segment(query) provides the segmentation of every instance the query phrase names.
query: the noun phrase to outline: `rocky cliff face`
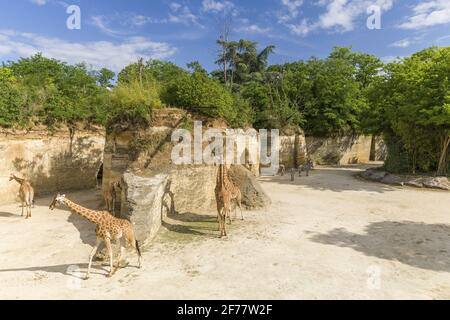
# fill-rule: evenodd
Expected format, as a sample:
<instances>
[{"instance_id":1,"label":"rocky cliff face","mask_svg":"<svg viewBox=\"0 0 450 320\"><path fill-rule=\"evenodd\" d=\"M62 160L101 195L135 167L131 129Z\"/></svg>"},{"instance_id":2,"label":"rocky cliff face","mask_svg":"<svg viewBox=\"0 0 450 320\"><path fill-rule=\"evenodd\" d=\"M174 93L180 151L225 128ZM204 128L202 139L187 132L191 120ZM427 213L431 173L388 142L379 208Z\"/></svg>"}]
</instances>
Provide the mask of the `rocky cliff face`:
<instances>
[{"instance_id":1,"label":"rocky cliff face","mask_svg":"<svg viewBox=\"0 0 450 320\"><path fill-rule=\"evenodd\" d=\"M214 189L216 185L217 167L213 165L176 165L172 163L171 158L172 145L171 134L181 123L186 124L183 118L184 112L180 110L165 109L155 112L153 125L147 128L130 129L114 132L107 134L105 151L104 170L104 187L108 186L111 181L122 181L121 208L121 216L129 218L135 224L139 241L148 242L154 238L162 224L163 219L168 213L177 214L216 214L216 205ZM270 204L270 200L259 186L258 182L252 172L241 166L229 170L243 193L243 204L248 209L260 208ZM222 128L223 124L203 119L206 128L217 127ZM259 170L254 165L253 169Z\"/></svg>"},{"instance_id":2,"label":"rocky cliff face","mask_svg":"<svg viewBox=\"0 0 450 320\"><path fill-rule=\"evenodd\" d=\"M102 162L105 137L103 131L99 129L93 130L75 130L72 136L68 129L61 129L51 134L43 128L30 131L8 131L4 130L0 132L0 205L17 201L17 195L19 187L17 183L8 181L10 173L16 173L20 176L30 179L37 196L41 195L66 190L86 189L95 187L97 183L96 176Z\"/></svg>"},{"instance_id":3,"label":"rocky cliff face","mask_svg":"<svg viewBox=\"0 0 450 320\"><path fill-rule=\"evenodd\" d=\"M372 141L372 136L343 136L341 137L330 138L310 137L306 137L306 141L308 156L312 159L314 163L326 165L343 165L361 163L368 163L370 160Z\"/></svg>"}]
</instances>

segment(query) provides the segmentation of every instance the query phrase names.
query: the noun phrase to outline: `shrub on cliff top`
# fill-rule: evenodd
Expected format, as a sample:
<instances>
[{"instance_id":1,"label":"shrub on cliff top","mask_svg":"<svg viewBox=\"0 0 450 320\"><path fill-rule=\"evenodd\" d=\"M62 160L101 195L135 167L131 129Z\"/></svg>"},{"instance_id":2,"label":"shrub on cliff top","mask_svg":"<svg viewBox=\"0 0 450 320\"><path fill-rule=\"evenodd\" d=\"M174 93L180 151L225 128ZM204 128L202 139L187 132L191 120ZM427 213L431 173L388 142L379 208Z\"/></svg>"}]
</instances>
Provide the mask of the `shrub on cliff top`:
<instances>
[{"instance_id":1,"label":"shrub on cliff top","mask_svg":"<svg viewBox=\"0 0 450 320\"><path fill-rule=\"evenodd\" d=\"M151 112L153 108L161 108L162 104L159 95L157 86L155 82L147 82L145 86L140 84L138 81L133 81L129 83L121 83L112 91L110 100L111 110L111 114L108 122L109 125L116 124L128 124L133 125L148 124L151 117Z\"/></svg>"},{"instance_id":2,"label":"shrub on cliff top","mask_svg":"<svg viewBox=\"0 0 450 320\"><path fill-rule=\"evenodd\" d=\"M205 72L196 71L191 74L185 74L171 82L162 97L163 101L168 104L174 106L192 111L197 112L213 117L221 117L227 120L236 118L236 112L233 106L233 96L217 81L211 78Z\"/></svg>"}]
</instances>

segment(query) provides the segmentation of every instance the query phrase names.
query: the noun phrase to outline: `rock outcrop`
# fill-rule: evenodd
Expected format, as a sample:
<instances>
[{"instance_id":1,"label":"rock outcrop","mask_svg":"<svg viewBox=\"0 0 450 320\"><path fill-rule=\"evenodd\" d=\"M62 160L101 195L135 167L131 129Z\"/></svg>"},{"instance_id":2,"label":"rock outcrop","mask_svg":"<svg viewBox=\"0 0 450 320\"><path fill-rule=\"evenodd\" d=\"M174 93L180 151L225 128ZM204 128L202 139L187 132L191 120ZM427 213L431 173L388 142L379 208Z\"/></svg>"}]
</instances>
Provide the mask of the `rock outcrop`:
<instances>
[{"instance_id":1,"label":"rock outcrop","mask_svg":"<svg viewBox=\"0 0 450 320\"><path fill-rule=\"evenodd\" d=\"M156 235L161 225L165 212L163 209L163 199L165 195L167 184L169 180L167 174L161 174L151 177L142 177L130 172L126 172L122 178L121 213L121 217L129 219L135 225L136 237L141 241L145 242L153 239Z\"/></svg>"},{"instance_id":2,"label":"rock outcrop","mask_svg":"<svg viewBox=\"0 0 450 320\"><path fill-rule=\"evenodd\" d=\"M254 209L265 208L271 204L271 200L262 189L259 183L251 172L245 168L241 166L232 166L229 171L230 177L235 184L238 185L242 194L242 203L246 209Z\"/></svg>"},{"instance_id":3,"label":"rock outcrop","mask_svg":"<svg viewBox=\"0 0 450 320\"><path fill-rule=\"evenodd\" d=\"M15 203L19 188L17 183L7 181L11 172L30 180L35 190L35 194L39 196L66 190L77 190L95 188L97 183L96 178L102 163L105 138L105 132L100 128L92 128L88 129L81 127L73 131L63 127L50 133L47 128L43 127L27 131L0 129L0 204Z\"/></svg>"},{"instance_id":4,"label":"rock outcrop","mask_svg":"<svg viewBox=\"0 0 450 320\"><path fill-rule=\"evenodd\" d=\"M165 215L169 212L180 215L187 214L216 214L216 208L215 191L217 171L218 167L213 165L175 165L171 159L173 144L171 137L172 132L180 126L184 128L189 128L193 118L189 118L185 111L172 109L155 110L151 125L145 128L127 128L109 132L106 138L103 187L107 187L110 182L121 180L123 185L121 197L121 216L129 219L135 224L138 240L148 242L154 238L161 226ZM270 204L270 200L261 188L254 174L242 166L234 166L229 172L234 174L232 178L236 182L242 193L244 206L248 209L258 209ZM223 123L203 119L206 128L214 127L223 130ZM259 163L252 169L258 174Z\"/></svg>"},{"instance_id":5,"label":"rock outcrop","mask_svg":"<svg viewBox=\"0 0 450 320\"><path fill-rule=\"evenodd\" d=\"M315 164L330 165L342 165L362 163L367 163L370 161L370 157L372 144L372 136L346 136L326 138L307 136L306 139L306 143L308 156L312 159Z\"/></svg>"},{"instance_id":6,"label":"rock outcrop","mask_svg":"<svg viewBox=\"0 0 450 320\"><path fill-rule=\"evenodd\" d=\"M408 186L420 188L424 187L434 189L446 190L450 191L450 180L446 177L435 177L417 176L413 176L399 175L391 174L378 168L370 168L361 173L360 176L365 179L392 185Z\"/></svg>"}]
</instances>

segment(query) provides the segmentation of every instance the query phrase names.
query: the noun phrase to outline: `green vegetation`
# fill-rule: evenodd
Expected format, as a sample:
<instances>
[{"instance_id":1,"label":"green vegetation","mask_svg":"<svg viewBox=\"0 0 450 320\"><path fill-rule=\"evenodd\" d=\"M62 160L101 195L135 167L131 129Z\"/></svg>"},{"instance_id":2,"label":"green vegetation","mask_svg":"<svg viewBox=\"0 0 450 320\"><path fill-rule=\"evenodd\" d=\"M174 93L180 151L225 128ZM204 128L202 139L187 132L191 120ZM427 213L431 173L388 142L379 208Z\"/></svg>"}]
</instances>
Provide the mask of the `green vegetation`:
<instances>
[{"instance_id":1,"label":"green vegetation","mask_svg":"<svg viewBox=\"0 0 450 320\"><path fill-rule=\"evenodd\" d=\"M377 131L385 133L388 149L388 157L386 164L387 170L399 172L435 172L439 175L449 174L450 115L450 47L442 48L433 47L419 52L401 61L388 64L384 69L385 73L380 81L375 82L370 91L373 118L378 126Z\"/></svg>"},{"instance_id":2,"label":"green vegetation","mask_svg":"<svg viewBox=\"0 0 450 320\"><path fill-rule=\"evenodd\" d=\"M84 121L99 124L106 124L108 109L108 91L97 84L97 80L88 72L85 65L71 66L53 59L48 59L39 54L29 58L21 59L17 62L9 62L0 69L0 86L1 90L0 101L0 125L7 127L28 127L40 123L52 127L60 123L66 123L70 124L80 121Z\"/></svg>"},{"instance_id":3,"label":"green vegetation","mask_svg":"<svg viewBox=\"0 0 450 320\"><path fill-rule=\"evenodd\" d=\"M315 58L278 65L269 65L269 59L276 47L268 46L259 50L256 42L242 39L238 41L219 40L218 69L208 73L199 62L195 61L182 68L172 63L155 60L140 60L125 67L117 76L109 69L90 70L84 65L71 65L38 55L3 64L0 70L0 127L31 127L37 124L45 124L51 128L60 124L70 125L80 121L109 127L118 124L144 125L149 123L153 109L173 106L213 117L220 117L234 127L276 128L280 129L303 128L307 135L326 136L362 134L382 134L388 146L387 170L398 172L431 172L444 175L449 173L450 125L450 48L429 48L404 59L385 64L375 56L352 51L351 48L335 47L326 59Z\"/></svg>"}]
</instances>

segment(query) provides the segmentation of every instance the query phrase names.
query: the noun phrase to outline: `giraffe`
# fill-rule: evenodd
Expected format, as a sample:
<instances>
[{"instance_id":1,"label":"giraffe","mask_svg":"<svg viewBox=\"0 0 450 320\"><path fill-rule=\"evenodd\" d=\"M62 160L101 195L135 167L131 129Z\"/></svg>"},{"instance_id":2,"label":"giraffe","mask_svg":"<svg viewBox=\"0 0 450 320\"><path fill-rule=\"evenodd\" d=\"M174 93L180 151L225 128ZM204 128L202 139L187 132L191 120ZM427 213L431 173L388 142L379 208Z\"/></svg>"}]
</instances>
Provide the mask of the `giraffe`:
<instances>
[{"instance_id":1,"label":"giraffe","mask_svg":"<svg viewBox=\"0 0 450 320\"><path fill-rule=\"evenodd\" d=\"M244 218L242 210L242 194L240 190L232 181L229 176L227 167L225 166L224 165L223 170L224 170L223 177L225 188L229 191L231 196L231 200L235 200L234 215L235 219L237 215L237 207L239 207L241 215L241 220L244 220ZM230 223L232 222L231 212L228 218Z\"/></svg>"},{"instance_id":2,"label":"giraffe","mask_svg":"<svg viewBox=\"0 0 450 320\"><path fill-rule=\"evenodd\" d=\"M34 203L34 190L29 181L25 179L17 177L16 175L12 174L11 173L9 180L10 181L14 180L20 184L19 195L22 205L22 212L21 216L25 215L24 214L24 209L25 207L27 212L26 216L26 219L31 218L31 208Z\"/></svg>"},{"instance_id":3,"label":"giraffe","mask_svg":"<svg viewBox=\"0 0 450 320\"><path fill-rule=\"evenodd\" d=\"M217 176L216 181L215 193L217 206L220 237L227 236L226 229L226 217L230 215L231 209L231 193L225 188L224 177L224 164L220 164Z\"/></svg>"},{"instance_id":4,"label":"giraffe","mask_svg":"<svg viewBox=\"0 0 450 320\"><path fill-rule=\"evenodd\" d=\"M104 190L103 195L107 209L110 212L115 216L115 210L116 204L117 192L121 190L121 186L120 181L115 181L117 182L112 182L107 186L105 192Z\"/></svg>"},{"instance_id":5,"label":"giraffe","mask_svg":"<svg viewBox=\"0 0 450 320\"><path fill-rule=\"evenodd\" d=\"M114 217L107 211L97 211L85 208L66 198L66 196L58 193L50 205L49 207L52 211L57 204L65 205L71 210L92 222L96 225L96 234L97 238L96 243L90 254L87 273L85 279L89 279L92 260L97 251L100 244L104 242L110 258L110 271L107 277L111 277L115 271L119 268L119 264L124 250L121 239L124 238L126 247L133 247L138 256L138 268L141 268L141 252L137 241L135 237L133 224L127 220ZM113 266L113 258L111 241L119 241L120 245L120 251L115 270Z\"/></svg>"},{"instance_id":6,"label":"giraffe","mask_svg":"<svg viewBox=\"0 0 450 320\"><path fill-rule=\"evenodd\" d=\"M285 171L286 171L285 165L281 164L280 163L279 168L277 174L281 174L279 175L283 176L285 175Z\"/></svg>"}]
</instances>

